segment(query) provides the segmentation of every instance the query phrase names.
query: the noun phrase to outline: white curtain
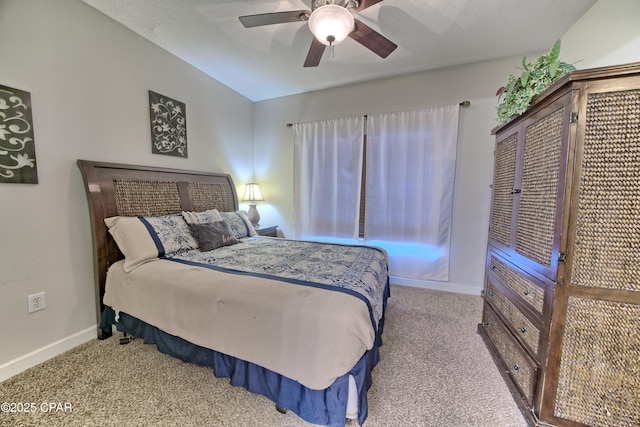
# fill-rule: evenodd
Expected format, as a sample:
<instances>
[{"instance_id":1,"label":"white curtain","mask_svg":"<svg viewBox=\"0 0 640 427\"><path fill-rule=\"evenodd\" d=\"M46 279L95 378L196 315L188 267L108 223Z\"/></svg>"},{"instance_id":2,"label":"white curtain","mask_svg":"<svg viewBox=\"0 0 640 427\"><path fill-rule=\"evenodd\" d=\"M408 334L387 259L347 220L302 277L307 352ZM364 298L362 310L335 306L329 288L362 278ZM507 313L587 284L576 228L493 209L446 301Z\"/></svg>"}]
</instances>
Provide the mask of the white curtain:
<instances>
[{"instance_id":1,"label":"white curtain","mask_svg":"<svg viewBox=\"0 0 640 427\"><path fill-rule=\"evenodd\" d=\"M457 105L399 112L370 115L367 123L366 196L365 237L367 243L381 246L387 250L390 260L390 274L410 278L426 280L447 281L449 277L449 255L459 109Z\"/></svg>"},{"instance_id":2,"label":"white curtain","mask_svg":"<svg viewBox=\"0 0 640 427\"><path fill-rule=\"evenodd\" d=\"M294 124L294 196L295 228L296 238L310 240L353 241L358 238L358 222L363 155L364 117L354 117L341 119Z\"/></svg>"}]
</instances>

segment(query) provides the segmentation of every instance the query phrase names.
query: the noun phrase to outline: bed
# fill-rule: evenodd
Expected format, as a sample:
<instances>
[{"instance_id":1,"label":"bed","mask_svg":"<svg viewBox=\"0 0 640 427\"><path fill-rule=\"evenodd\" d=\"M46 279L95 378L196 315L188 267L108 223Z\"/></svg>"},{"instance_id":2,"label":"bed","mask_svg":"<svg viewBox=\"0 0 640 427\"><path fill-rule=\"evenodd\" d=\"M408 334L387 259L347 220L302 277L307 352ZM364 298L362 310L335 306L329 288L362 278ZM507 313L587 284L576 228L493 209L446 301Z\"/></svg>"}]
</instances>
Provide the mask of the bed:
<instances>
[{"instance_id":1,"label":"bed","mask_svg":"<svg viewBox=\"0 0 640 427\"><path fill-rule=\"evenodd\" d=\"M210 367L217 377L229 378L230 383L271 399L279 410L291 410L309 423L331 426L344 426L347 419L355 417L362 426L368 414L367 392L372 383L372 371L378 362L389 288L386 253L381 249L367 246L330 244L257 236L243 212L239 211L234 183L228 174L78 160L88 199L92 231L98 338L111 337L113 325L121 332L156 345L159 351L192 363Z\"/></svg>"}]
</instances>

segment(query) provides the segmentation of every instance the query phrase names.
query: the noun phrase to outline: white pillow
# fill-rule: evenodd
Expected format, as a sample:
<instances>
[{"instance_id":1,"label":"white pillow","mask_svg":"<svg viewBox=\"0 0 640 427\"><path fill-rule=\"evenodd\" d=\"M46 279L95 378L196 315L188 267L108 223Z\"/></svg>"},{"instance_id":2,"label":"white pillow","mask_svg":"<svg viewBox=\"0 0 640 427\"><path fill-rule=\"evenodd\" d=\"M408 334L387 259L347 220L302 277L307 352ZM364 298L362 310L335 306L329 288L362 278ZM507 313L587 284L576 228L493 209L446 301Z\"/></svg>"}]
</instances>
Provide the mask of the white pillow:
<instances>
[{"instance_id":1,"label":"white pillow","mask_svg":"<svg viewBox=\"0 0 640 427\"><path fill-rule=\"evenodd\" d=\"M147 228L141 220L137 217L123 217L117 216L115 217L105 218L104 221L122 253L125 257L124 266L124 271L129 272L146 262L157 259L158 255L158 249Z\"/></svg>"}]
</instances>

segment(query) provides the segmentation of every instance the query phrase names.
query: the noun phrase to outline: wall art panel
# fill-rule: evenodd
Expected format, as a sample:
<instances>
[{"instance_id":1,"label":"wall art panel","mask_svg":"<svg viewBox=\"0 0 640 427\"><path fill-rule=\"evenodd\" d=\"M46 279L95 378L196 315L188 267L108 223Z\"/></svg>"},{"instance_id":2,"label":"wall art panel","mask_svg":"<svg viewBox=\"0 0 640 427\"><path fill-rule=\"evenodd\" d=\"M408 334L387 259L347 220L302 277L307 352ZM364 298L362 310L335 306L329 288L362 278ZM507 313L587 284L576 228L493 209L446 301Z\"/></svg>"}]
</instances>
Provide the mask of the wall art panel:
<instances>
[{"instance_id":1,"label":"wall art panel","mask_svg":"<svg viewBox=\"0 0 640 427\"><path fill-rule=\"evenodd\" d=\"M183 103L149 90L150 113L152 144L152 153L187 158L186 105Z\"/></svg>"},{"instance_id":2,"label":"wall art panel","mask_svg":"<svg viewBox=\"0 0 640 427\"><path fill-rule=\"evenodd\" d=\"M0 85L0 183L23 183L34 184L38 183L32 115L30 93L22 90Z\"/></svg>"}]
</instances>

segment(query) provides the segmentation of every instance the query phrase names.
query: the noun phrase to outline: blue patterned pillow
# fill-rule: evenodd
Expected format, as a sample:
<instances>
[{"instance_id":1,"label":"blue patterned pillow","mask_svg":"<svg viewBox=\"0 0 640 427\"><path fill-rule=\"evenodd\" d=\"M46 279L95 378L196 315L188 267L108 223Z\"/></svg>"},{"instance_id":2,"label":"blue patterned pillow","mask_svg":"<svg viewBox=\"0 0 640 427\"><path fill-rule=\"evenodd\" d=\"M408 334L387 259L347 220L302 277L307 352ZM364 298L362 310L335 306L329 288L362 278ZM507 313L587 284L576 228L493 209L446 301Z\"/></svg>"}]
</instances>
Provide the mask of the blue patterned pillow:
<instances>
[{"instance_id":1,"label":"blue patterned pillow","mask_svg":"<svg viewBox=\"0 0 640 427\"><path fill-rule=\"evenodd\" d=\"M216 222L221 221L222 219L218 210L216 209L212 209L201 212L182 211L182 215L184 219L189 225L194 224L204 224Z\"/></svg>"},{"instance_id":2,"label":"blue patterned pillow","mask_svg":"<svg viewBox=\"0 0 640 427\"><path fill-rule=\"evenodd\" d=\"M234 212L219 212L221 219L225 221L229 226L235 237L238 239L249 236L253 236L257 235L257 234L246 214L244 211L236 211Z\"/></svg>"},{"instance_id":3,"label":"blue patterned pillow","mask_svg":"<svg viewBox=\"0 0 640 427\"><path fill-rule=\"evenodd\" d=\"M170 215L154 217L142 217L140 218L147 227L158 249L159 256L165 256L174 253L198 248L198 244L193 236L189 227L181 214Z\"/></svg>"},{"instance_id":4,"label":"blue patterned pillow","mask_svg":"<svg viewBox=\"0 0 640 427\"><path fill-rule=\"evenodd\" d=\"M196 249L198 245L187 224L179 213L165 216L153 217L123 217L119 216L107 218L104 221L122 253L125 257L124 270L128 272L142 264L173 253L186 250Z\"/></svg>"}]
</instances>

